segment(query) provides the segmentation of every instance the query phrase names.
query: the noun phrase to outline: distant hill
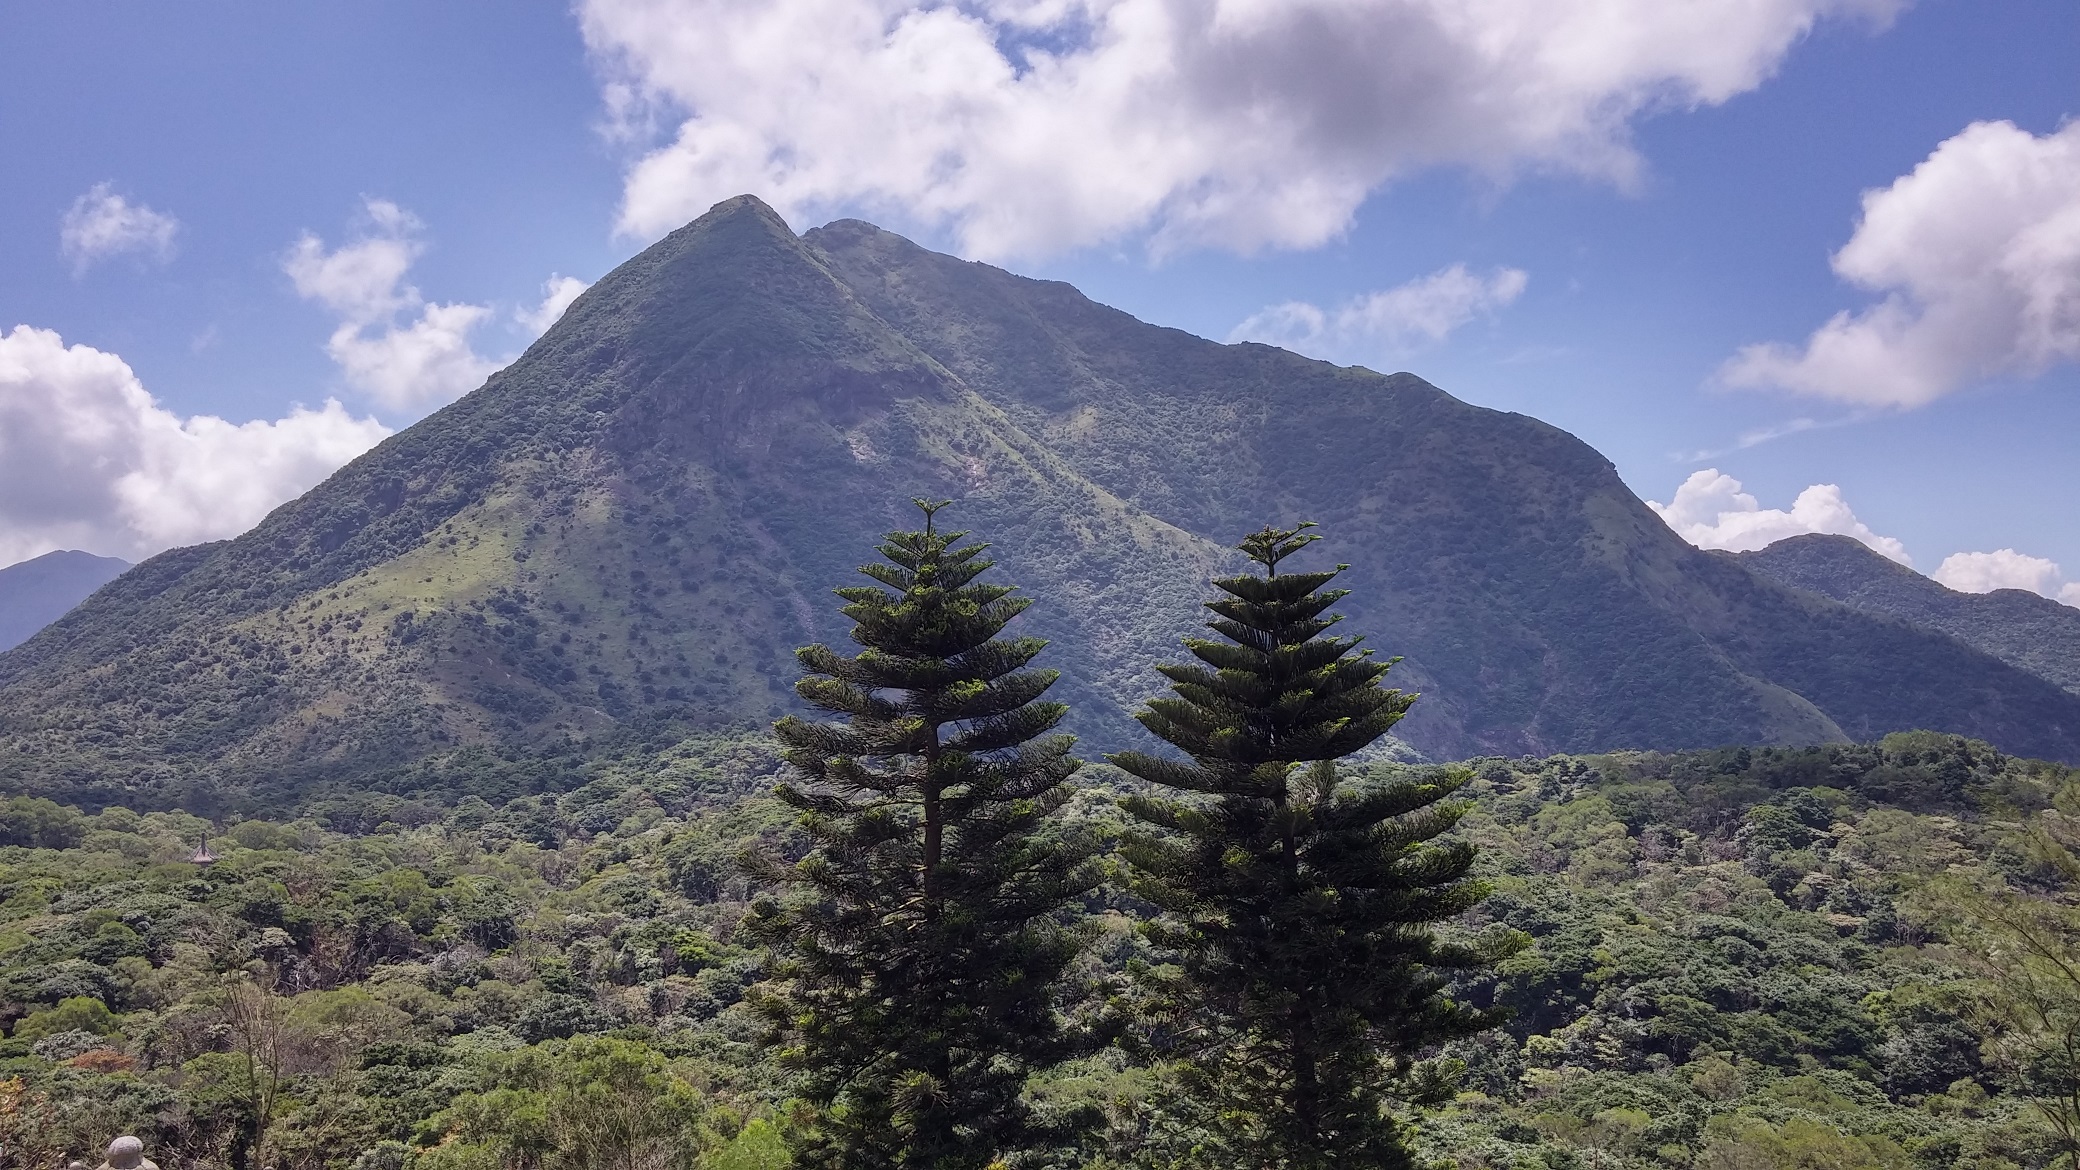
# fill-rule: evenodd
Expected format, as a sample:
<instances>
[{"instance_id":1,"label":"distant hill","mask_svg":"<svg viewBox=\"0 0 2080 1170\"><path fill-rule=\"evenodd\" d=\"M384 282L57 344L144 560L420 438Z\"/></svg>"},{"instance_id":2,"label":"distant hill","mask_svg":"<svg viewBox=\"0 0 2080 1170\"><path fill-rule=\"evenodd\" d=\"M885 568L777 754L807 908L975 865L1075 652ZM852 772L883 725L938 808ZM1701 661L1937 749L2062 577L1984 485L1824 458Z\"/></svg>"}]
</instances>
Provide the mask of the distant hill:
<instances>
[{"instance_id":1,"label":"distant hill","mask_svg":"<svg viewBox=\"0 0 2080 1170\"><path fill-rule=\"evenodd\" d=\"M1866 612L1885 615L1945 633L2080 695L2080 610L2026 590L2005 589L1983 594L1958 592L1874 552L1853 538L1829 535L1804 535L1779 541L1762 550L1738 555L1740 561L1752 570L1782 584L1814 592Z\"/></svg>"},{"instance_id":2,"label":"distant hill","mask_svg":"<svg viewBox=\"0 0 2080 1170\"><path fill-rule=\"evenodd\" d=\"M127 561L75 551L56 551L0 569L0 652L20 644L130 567Z\"/></svg>"},{"instance_id":3,"label":"distant hill","mask_svg":"<svg viewBox=\"0 0 2080 1170\"><path fill-rule=\"evenodd\" d=\"M1200 622L1207 577L1236 562L1229 545L1266 521L1317 520L1326 536L1312 563L1349 562L1346 628L1401 662L1393 678L1425 695L1399 731L1430 756L1851 741L1916 727L1969 735L2018 754L2080 761L2080 697L1951 639L1783 587L1677 538L1582 441L1535 419L1466 405L1414 376L1332 366L1260 344L1220 345L1091 302L1072 288L933 253L866 223L845 220L798 236L758 200L736 198L600 279L528 352L467 397L386 441L237 540L163 553L0 660L0 774L11 788L137 805L332 783L367 787L465 746L563 760L635 737L755 725L792 706L793 647L846 636L829 590L850 581L882 531L915 523L914 495L958 499L944 518L996 542L1000 575L1038 598L1020 626L1045 637L1090 753L1144 740L1125 712L1160 684L1149 668Z\"/></svg>"}]
</instances>

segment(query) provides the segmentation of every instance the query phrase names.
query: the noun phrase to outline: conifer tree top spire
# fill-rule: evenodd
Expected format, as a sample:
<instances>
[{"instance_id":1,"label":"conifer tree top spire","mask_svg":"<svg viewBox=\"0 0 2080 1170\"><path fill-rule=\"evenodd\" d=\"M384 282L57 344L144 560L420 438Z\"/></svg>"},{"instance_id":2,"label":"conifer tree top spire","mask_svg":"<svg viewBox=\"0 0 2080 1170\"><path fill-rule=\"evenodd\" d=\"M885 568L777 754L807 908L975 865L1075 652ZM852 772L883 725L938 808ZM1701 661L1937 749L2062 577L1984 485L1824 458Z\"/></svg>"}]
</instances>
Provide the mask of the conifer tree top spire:
<instances>
[{"instance_id":1,"label":"conifer tree top spire","mask_svg":"<svg viewBox=\"0 0 2080 1170\"><path fill-rule=\"evenodd\" d=\"M1303 521L1288 529L1281 529L1267 524L1264 528L1245 537L1236 547L1265 568L1269 576L1277 576L1277 563L1322 537L1307 531L1317 526L1314 522Z\"/></svg>"},{"instance_id":2,"label":"conifer tree top spire","mask_svg":"<svg viewBox=\"0 0 2080 1170\"><path fill-rule=\"evenodd\" d=\"M912 502L922 510L925 516L925 525L924 532L926 536L934 535L934 519L937 511L952 504L951 499L931 500L920 497L913 497Z\"/></svg>"}]
</instances>

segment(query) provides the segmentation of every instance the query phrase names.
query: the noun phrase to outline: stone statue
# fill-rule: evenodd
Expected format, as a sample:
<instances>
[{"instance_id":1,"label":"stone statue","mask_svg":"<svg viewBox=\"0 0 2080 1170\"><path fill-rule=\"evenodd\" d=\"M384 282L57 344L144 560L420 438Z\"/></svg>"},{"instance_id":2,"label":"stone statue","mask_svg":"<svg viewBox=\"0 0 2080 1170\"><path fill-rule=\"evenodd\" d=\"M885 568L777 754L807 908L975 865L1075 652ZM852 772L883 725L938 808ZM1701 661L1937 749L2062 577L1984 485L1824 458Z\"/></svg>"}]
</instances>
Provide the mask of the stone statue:
<instances>
[{"instance_id":1,"label":"stone statue","mask_svg":"<svg viewBox=\"0 0 2080 1170\"><path fill-rule=\"evenodd\" d=\"M106 1160L98 1170L160 1170L156 1163L144 1156L143 1143L137 1137L125 1135L116 1138L108 1147Z\"/></svg>"}]
</instances>

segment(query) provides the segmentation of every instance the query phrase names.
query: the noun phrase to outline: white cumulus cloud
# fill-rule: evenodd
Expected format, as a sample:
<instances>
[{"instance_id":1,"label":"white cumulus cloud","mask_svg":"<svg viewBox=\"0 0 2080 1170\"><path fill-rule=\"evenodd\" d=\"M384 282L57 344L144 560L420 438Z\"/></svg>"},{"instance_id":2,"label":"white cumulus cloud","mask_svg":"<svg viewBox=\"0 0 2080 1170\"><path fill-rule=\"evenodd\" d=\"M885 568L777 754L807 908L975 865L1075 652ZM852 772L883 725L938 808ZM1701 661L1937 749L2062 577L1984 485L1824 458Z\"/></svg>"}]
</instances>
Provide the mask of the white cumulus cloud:
<instances>
[{"instance_id":1,"label":"white cumulus cloud","mask_svg":"<svg viewBox=\"0 0 2080 1170\"><path fill-rule=\"evenodd\" d=\"M171 257L179 224L175 217L130 200L114 191L112 183L103 182L77 198L60 220L61 250L81 273L98 261L125 253L136 253L162 261Z\"/></svg>"},{"instance_id":2,"label":"white cumulus cloud","mask_svg":"<svg viewBox=\"0 0 2080 1170\"><path fill-rule=\"evenodd\" d=\"M1634 121L1653 112L1718 104L1760 85L1818 20L1847 15L1883 25L1903 0L1083 0L579 0L578 13L618 129L637 139L662 126L670 139L647 151L626 173L620 228L637 237L656 237L732 194L756 192L790 218L853 207L949 226L970 256L1030 255L1143 234L1156 252L1208 244L1238 250L1314 246L1342 232L1368 193L1397 177L1430 167L1464 167L1499 181L1530 168L1629 185L1643 167L1629 139Z\"/></svg>"},{"instance_id":3,"label":"white cumulus cloud","mask_svg":"<svg viewBox=\"0 0 2080 1170\"><path fill-rule=\"evenodd\" d=\"M515 311L515 320L536 336L545 332L557 321L580 294L590 287L589 282L558 274L554 274L542 285L543 299L535 308Z\"/></svg>"},{"instance_id":4,"label":"white cumulus cloud","mask_svg":"<svg viewBox=\"0 0 2080 1170\"><path fill-rule=\"evenodd\" d=\"M358 238L332 250L315 234L304 233L283 259L283 269L301 296L324 305L341 319L325 346L350 385L391 410L414 413L449 402L474 389L512 357L491 358L476 351L471 334L495 314L487 304L429 302L406 278L425 248L425 224L408 211L385 199L364 199L365 226ZM513 321L534 336L546 331L589 283L554 273L542 287L543 299L536 307L513 311Z\"/></svg>"},{"instance_id":5,"label":"white cumulus cloud","mask_svg":"<svg viewBox=\"0 0 2080 1170\"><path fill-rule=\"evenodd\" d=\"M59 548L76 548L134 559L174 546L236 535L390 433L379 421L352 416L335 400L315 410L298 407L279 420L236 423L206 415L183 418L157 404L121 357L82 345L67 346L57 333L21 325L0 336L0 565Z\"/></svg>"},{"instance_id":6,"label":"white cumulus cloud","mask_svg":"<svg viewBox=\"0 0 2080 1170\"><path fill-rule=\"evenodd\" d=\"M342 318L325 347L352 386L393 410L414 411L446 403L477 387L504 363L476 353L469 334L493 314L488 305L430 303L405 279L412 265L424 251L423 223L393 202L371 198L364 202L369 224L361 238L329 251L320 237L306 232L291 249L282 264L300 295L324 305Z\"/></svg>"},{"instance_id":7,"label":"white cumulus cloud","mask_svg":"<svg viewBox=\"0 0 2080 1170\"><path fill-rule=\"evenodd\" d=\"M2059 564L2048 559L2021 554L2010 547L1990 552L1960 552L1947 557L1931 576L1951 589L1964 592L1983 593L2001 589L2023 589L2080 608L2080 581L2067 581Z\"/></svg>"},{"instance_id":8,"label":"white cumulus cloud","mask_svg":"<svg viewBox=\"0 0 2080 1170\"><path fill-rule=\"evenodd\" d=\"M1863 196L1862 218L1849 242L1833 258L1834 270L1846 280L1885 296L1860 312L1836 314L1800 347L1772 343L1746 347L1720 371L1722 380L1734 386L1778 388L1862 405L1902 408L1918 407L1981 379L2004 374L2033 375L2058 362L2080 360L2080 121L2037 137L2007 122L1980 122L1944 142L1908 175Z\"/></svg>"},{"instance_id":9,"label":"white cumulus cloud","mask_svg":"<svg viewBox=\"0 0 2080 1170\"><path fill-rule=\"evenodd\" d=\"M1367 349L1403 350L1418 343L1436 343L1477 317L1508 305L1520 296L1529 280L1525 271L1500 267L1484 277L1472 273L1462 264L1455 264L1405 284L1359 297L1330 312L1307 302L1289 302L1268 307L1245 320L1229 334L1228 342L1258 341L1321 356L1347 355Z\"/></svg>"},{"instance_id":10,"label":"white cumulus cloud","mask_svg":"<svg viewBox=\"0 0 2080 1170\"><path fill-rule=\"evenodd\" d=\"M1740 481L1715 469L1697 470L1680 485L1669 503L1646 502L1679 536L1699 547L1740 552L1757 550L1784 538L1813 532L1849 536L1904 566L1913 563L1901 541L1878 534L1856 516L1835 484L1816 484L1803 489L1789 510L1763 509L1755 496L1744 491Z\"/></svg>"}]
</instances>

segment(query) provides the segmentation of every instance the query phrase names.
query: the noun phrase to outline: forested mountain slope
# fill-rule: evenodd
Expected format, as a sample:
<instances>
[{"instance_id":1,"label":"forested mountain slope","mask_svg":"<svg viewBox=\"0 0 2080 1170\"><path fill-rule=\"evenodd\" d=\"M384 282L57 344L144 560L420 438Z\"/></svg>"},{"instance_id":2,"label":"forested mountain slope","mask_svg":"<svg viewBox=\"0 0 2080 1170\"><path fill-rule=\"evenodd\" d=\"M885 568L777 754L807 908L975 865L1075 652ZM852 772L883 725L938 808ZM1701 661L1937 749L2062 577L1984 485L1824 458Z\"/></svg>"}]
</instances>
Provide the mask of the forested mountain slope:
<instances>
[{"instance_id":1,"label":"forested mountain slope","mask_svg":"<svg viewBox=\"0 0 2080 1170\"><path fill-rule=\"evenodd\" d=\"M1039 598L1021 626L1056 642L1048 655L1093 752L1140 734L1121 712L1156 685L1148 669L1195 623L1203 584L1240 534L1273 519L1322 522L1322 557L1351 563L1347 628L1403 661L1396 680L1426 694L1400 732L1429 755L1859 740L1915 726L1973 735L2022 754L2080 760L2080 698L1952 640L1781 587L1674 537L1593 449L1543 422L1466 405L1414 377L1332 366L1259 345L1225 346L1139 322L1069 289L932 253L866 224L844 221L799 237L754 198L724 203L604 277L527 353L476 392L387 441L238 539L154 557L0 661L0 775L13 790L160 807L274 799L317 785L389 786L470 744L537 759L529 784L555 788L600 745L759 723L788 706L796 645L844 637L827 590L848 580L881 532L910 522L914 495L958 499L945 518L997 543L1002 574Z\"/></svg>"},{"instance_id":2,"label":"forested mountain slope","mask_svg":"<svg viewBox=\"0 0 2080 1170\"><path fill-rule=\"evenodd\" d=\"M1323 522L1335 559L1352 563L1349 628L1370 634L1382 652L1405 655L1401 683L1427 694L1397 732L1433 755L1614 746L1811 742L1968 720L2008 724L1991 739L2036 733L2008 720L2025 703L2051 721L2043 753L2069 759L2080 734L2063 699L1928 636L1788 595L1675 538L1588 445L1538 420L1467 405L1412 376L1333 367L1259 345L1218 346L1091 302L1063 283L1034 281L936 253L860 221L840 221L804 236L874 312L1104 488L1186 530L1226 544L1270 512ZM1940 696L1898 672L1933 671L1952 681ZM1973 711L1937 712L1959 698Z\"/></svg>"},{"instance_id":3,"label":"forested mountain slope","mask_svg":"<svg viewBox=\"0 0 2080 1170\"><path fill-rule=\"evenodd\" d=\"M2080 693L2080 609L2021 589L2004 589L1982 594L1958 592L1882 556L1851 537L1814 534L1788 538L1758 551L1739 554L1739 560L1754 572L1788 586L1817 593L1855 608L1940 631L2076 693Z\"/></svg>"},{"instance_id":4,"label":"forested mountain slope","mask_svg":"<svg viewBox=\"0 0 2080 1170\"><path fill-rule=\"evenodd\" d=\"M128 561L76 551L56 551L0 569L0 652L20 644L130 567Z\"/></svg>"}]
</instances>

